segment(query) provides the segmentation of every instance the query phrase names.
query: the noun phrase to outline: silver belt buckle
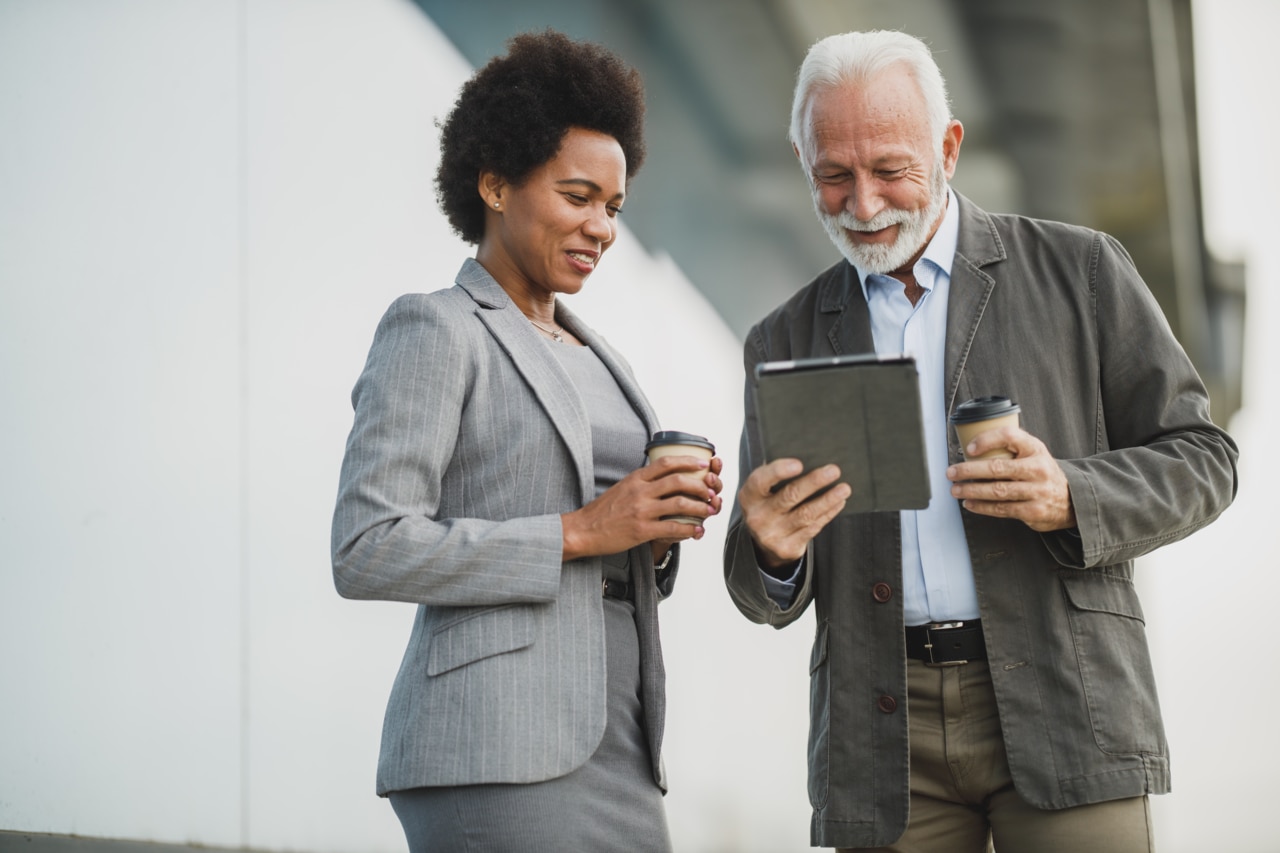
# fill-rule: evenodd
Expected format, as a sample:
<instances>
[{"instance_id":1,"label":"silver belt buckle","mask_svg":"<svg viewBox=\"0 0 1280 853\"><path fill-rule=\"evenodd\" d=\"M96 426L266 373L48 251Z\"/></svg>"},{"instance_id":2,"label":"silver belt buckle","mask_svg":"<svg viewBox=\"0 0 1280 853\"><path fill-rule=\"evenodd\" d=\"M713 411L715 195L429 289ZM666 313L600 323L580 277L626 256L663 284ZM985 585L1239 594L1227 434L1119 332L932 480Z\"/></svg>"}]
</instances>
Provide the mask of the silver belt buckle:
<instances>
[{"instance_id":1,"label":"silver belt buckle","mask_svg":"<svg viewBox=\"0 0 1280 853\"><path fill-rule=\"evenodd\" d=\"M931 623L926 626L926 640L925 647L929 654L930 660L925 662L926 666L942 668L968 664L969 660L961 660L937 662L933 660L933 640L932 631L937 630L945 630L964 627L965 621Z\"/></svg>"}]
</instances>

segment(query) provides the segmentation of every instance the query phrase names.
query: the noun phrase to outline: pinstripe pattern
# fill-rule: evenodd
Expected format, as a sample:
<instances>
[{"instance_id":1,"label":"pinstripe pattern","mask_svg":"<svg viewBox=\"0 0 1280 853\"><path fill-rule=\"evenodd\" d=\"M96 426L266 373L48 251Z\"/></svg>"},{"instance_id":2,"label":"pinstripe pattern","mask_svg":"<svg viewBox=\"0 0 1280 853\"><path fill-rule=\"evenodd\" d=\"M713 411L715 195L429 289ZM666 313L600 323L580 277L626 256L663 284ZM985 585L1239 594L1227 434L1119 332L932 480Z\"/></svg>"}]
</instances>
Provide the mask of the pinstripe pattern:
<instances>
[{"instance_id":1,"label":"pinstripe pattern","mask_svg":"<svg viewBox=\"0 0 1280 853\"><path fill-rule=\"evenodd\" d=\"M562 775L585 763L600 741L606 723L604 640L599 557L561 564L561 513L578 508L595 491L588 414L574 384L524 316L478 262L468 260L450 290L404 296L395 301L381 320L366 364L352 394L355 416L343 463L332 532L333 572L338 591L345 597L413 602L420 606L386 712L377 784L378 794L417 786L538 781ZM647 568L634 576L643 690L656 781L664 785L659 757L665 704L656 605L675 577L667 573L661 594ZM652 433L658 422L623 360L561 305L556 320L595 350ZM632 565L648 566L647 546L633 554Z\"/></svg>"}]
</instances>

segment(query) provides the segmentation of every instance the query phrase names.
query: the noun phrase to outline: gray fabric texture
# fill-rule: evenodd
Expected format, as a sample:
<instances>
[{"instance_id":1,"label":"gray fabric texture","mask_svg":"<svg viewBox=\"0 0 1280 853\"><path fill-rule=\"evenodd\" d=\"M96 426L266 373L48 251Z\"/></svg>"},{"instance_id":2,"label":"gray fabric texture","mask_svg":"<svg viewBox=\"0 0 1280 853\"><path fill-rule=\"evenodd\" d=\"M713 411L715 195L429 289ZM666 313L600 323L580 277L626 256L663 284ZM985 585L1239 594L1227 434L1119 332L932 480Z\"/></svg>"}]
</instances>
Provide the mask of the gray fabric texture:
<instances>
[{"instance_id":1,"label":"gray fabric texture","mask_svg":"<svg viewBox=\"0 0 1280 853\"><path fill-rule=\"evenodd\" d=\"M418 789L391 793L391 802L405 830L411 853L457 853L461 851L485 851L489 853L564 853L570 851L633 853L667 853L671 847L661 791L652 779L639 692L639 651L631 603L606 598L604 605L607 643L608 721L602 743L586 764L561 777L538 783L518 785L477 785Z\"/></svg>"},{"instance_id":2,"label":"gray fabric texture","mask_svg":"<svg viewBox=\"0 0 1280 853\"><path fill-rule=\"evenodd\" d=\"M582 397L589 413L595 480L595 497L599 495L645 462L644 447L649 437L644 425L605 366L589 347L547 341L547 346L566 370ZM603 556L603 575L612 580L629 581L630 567L627 553Z\"/></svg>"},{"instance_id":3,"label":"gray fabric texture","mask_svg":"<svg viewBox=\"0 0 1280 853\"><path fill-rule=\"evenodd\" d=\"M589 347L549 342L547 346L563 366L581 395L589 413L596 496L645 463L644 448L649 436L644 424L598 356Z\"/></svg>"},{"instance_id":4,"label":"gray fabric texture","mask_svg":"<svg viewBox=\"0 0 1280 853\"><path fill-rule=\"evenodd\" d=\"M570 377L498 283L475 260L467 260L450 289L401 297L385 313L352 396L355 417L341 471L332 532L333 574L338 591L345 597L410 602L418 606L409 642L388 702L377 776L377 793L431 785L536 782L565 775L585 763L598 747L607 723L601 557L561 563L561 513L580 507L596 494L588 409ZM660 757L665 708L664 677L657 623L657 600L670 593L677 572L646 570L633 573L644 716L653 778L664 787ZM596 353L649 433L658 422L623 359L561 304L555 320ZM630 554L635 567L653 564L646 544Z\"/></svg>"}]
</instances>

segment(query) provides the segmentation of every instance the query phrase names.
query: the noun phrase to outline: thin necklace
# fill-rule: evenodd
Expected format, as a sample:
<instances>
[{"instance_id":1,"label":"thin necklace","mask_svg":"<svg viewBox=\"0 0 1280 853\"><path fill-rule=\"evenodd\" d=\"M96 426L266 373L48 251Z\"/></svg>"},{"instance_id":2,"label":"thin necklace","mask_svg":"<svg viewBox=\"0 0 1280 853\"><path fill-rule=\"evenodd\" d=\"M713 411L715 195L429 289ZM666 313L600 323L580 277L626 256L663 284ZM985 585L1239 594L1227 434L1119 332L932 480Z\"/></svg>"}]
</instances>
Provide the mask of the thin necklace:
<instances>
[{"instance_id":1,"label":"thin necklace","mask_svg":"<svg viewBox=\"0 0 1280 853\"><path fill-rule=\"evenodd\" d=\"M532 318L527 318L532 325L551 336L554 341L558 343L563 343L564 339L562 333L562 328L558 326L553 330L547 328L532 320Z\"/></svg>"}]
</instances>

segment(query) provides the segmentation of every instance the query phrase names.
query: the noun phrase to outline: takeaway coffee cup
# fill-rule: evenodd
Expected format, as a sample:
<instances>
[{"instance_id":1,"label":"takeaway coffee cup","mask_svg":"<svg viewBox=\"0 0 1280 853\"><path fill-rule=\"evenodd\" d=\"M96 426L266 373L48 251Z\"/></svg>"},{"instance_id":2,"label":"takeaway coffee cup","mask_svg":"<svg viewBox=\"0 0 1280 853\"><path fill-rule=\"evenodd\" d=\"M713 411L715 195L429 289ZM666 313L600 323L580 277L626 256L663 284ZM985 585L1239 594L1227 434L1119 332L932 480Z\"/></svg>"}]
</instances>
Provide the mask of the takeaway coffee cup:
<instances>
[{"instance_id":1,"label":"takeaway coffee cup","mask_svg":"<svg viewBox=\"0 0 1280 853\"><path fill-rule=\"evenodd\" d=\"M956 431L962 451L975 436L984 431L1005 426L1018 426L1020 407L1005 396L985 396L972 399L958 405L950 416L950 420ZM972 458L965 454L966 461L977 459L1012 458L1013 454L1004 448L998 448Z\"/></svg>"},{"instance_id":2,"label":"takeaway coffee cup","mask_svg":"<svg viewBox=\"0 0 1280 853\"><path fill-rule=\"evenodd\" d=\"M694 456L708 461L713 458L715 451L714 444L704 437L679 431L661 431L654 434L645 447L645 450L649 463L665 456ZM699 525L704 523L705 519L691 516L671 516L670 519L689 524Z\"/></svg>"}]
</instances>

